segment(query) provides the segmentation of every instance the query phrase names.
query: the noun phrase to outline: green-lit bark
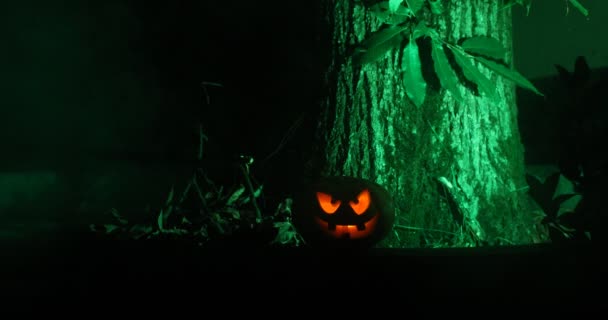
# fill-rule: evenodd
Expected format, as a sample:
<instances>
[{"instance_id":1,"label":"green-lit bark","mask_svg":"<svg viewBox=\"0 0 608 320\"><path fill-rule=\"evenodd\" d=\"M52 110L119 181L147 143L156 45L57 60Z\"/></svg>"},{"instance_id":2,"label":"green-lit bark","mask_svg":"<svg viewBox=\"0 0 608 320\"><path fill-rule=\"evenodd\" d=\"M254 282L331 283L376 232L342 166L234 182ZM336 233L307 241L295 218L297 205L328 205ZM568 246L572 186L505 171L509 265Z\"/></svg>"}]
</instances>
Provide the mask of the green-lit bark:
<instances>
[{"instance_id":1,"label":"green-lit bark","mask_svg":"<svg viewBox=\"0 0 608 320\"><path fill-rule=\"evenodd\" d=\"M360 3L350 0L327 0L325 9L327 26L331 42L331 57L325 80L328 89L322 107L319 132L324 175L347 175L371 179L383 185L394 195L397 211L395 235L385 241L384 246L418 247L422 245L443 246L459 246L483 243L500 244L521 244L542 241L547 237L536 228L536 214L527 196L522 146L518 130L514 84L483 68L482 72L496 85L500 101L497 105L459 84L464 103L456 102L451 95L437 85L428 85L425 103L418 108L407 98L400 69L401 53L396 49L378 62L360 67L353 65L348 50L382 25ZM477 0L444 1L445 10L443 16L433 16L433 23L443 38L452 43L469 36L490 36L498 39L508 50L507 61L511 61L511 18L509 10L500 10L499 1ZM427 80L432 84L432 60L422 47L422 57ZM440 180L452 185L452 189L444 187Z\"/></svg>"}]
</instances>

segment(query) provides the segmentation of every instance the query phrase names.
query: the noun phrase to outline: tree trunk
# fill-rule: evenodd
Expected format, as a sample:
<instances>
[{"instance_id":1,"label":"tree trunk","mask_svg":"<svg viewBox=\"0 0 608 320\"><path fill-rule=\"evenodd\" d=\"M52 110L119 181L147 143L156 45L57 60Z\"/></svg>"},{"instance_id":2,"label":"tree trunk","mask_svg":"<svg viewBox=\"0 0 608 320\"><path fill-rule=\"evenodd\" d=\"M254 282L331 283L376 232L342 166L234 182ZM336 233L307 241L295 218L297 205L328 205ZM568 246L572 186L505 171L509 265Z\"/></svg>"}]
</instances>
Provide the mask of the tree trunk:
<instances>
[{"instance_id":1,"label":"tree trunk","mask_svg":"<svg viewBox=\"0 0 608 320\"><path fill-rule=\"evenodd\" d=\"M394 50L377 62L361 66L354 65L349 53L354 45L358 44L382 25L361 2L352 0L326 0L324 6L330 54L325 79L326 91L322 102L318 133L322 175L346 175L370 179L384 186L393 196L397 213L395 231L380 245L387 247L421 247L471 246L483 244L527 244L546 240L546 234L537 227L538 214L527 195L523 148L518 130L514 83L484 68L480 69L498 88L500 103L494 104L459 83L459 89L467 103L459 103L439 86L423 39L419 40L424 76L428 83L426 102L418 108L408 99L402 79L400 50ZM490 36L497 39L508 49L507 62L512 63L511 11L501 9L500 1L482 0L445 0L443 15L434 15L433 24L443 39L454 44L463 38L474 36ZM431 15L427 6L423 14Z\"/></svg>"}]
</instances>

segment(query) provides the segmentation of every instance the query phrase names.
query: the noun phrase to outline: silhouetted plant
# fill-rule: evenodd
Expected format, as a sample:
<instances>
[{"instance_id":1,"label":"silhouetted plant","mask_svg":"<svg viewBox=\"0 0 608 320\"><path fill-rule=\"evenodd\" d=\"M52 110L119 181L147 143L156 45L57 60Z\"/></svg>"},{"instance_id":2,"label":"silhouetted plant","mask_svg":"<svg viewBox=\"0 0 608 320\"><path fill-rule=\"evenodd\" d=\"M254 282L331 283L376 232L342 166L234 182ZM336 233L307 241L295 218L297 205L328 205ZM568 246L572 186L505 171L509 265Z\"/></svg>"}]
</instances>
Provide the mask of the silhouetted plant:
<instances>
[{"instance_id":1,"label":"silhouetted plant","mask_svg":"<svg viewBox=\"0 0 608 320\"><path fill-rule=\"evenodd\" d=\"M581 234L585 234L588 240L591 234L581 228L581 224L576 222L582 217L577 211L577 207L582 198L581 194L575 190L575 185L560 172L556 172L544 179L531 174L526 175L530 195L544 212L544 216L541 223L549 228L549 234L552 242L557 243L563 242L569 240L579 239Z\"/></svg>"},{"instance_id":2,"label":"silhouetted plant","mask_svg":"<svg viewBox=\"0 0 608 320\"><path fill-rule=\"evenodd\" d=\"M251 176L250 168L254 161L252 157L239 155L234 164L241 174L242 182L233 187L218 186L209 178L203 168L196 168L182 191L176 191L175 186L171 187L166 200L157 215L153 224L133 224L114 207L110 211L113 219L112 223L90 226L91 230L106 236L139 240L154 239L188 239L202 245L210 241L225 239L242 232L264 233L269 229L274 230L276 236L266 244L277 246L299 246L304 242L291 223L291 199L287 198L281 203L273 214L265 213L258 207L258 201L263 195L263 184L257 184ZM197 156L199 163L203 156L204 142L208 139L199 125L199 148ZM205 100L209 103L209 97Z\"/></svg>"}]
</instances>

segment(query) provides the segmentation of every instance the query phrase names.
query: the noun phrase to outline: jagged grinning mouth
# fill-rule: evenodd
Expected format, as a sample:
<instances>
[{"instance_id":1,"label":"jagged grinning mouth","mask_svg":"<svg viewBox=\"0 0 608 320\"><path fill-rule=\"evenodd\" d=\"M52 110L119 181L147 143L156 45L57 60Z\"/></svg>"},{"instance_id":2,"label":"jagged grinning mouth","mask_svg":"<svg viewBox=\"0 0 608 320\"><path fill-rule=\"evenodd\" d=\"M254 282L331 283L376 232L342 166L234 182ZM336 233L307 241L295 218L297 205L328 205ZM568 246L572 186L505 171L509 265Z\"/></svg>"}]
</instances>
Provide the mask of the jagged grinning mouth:
<instances>
[{"instance_id":1,"label":"jagged grinning mouth","mask_svg":"<svg viewBox=\"0 0 608 320\"><path fill-rule=\"evenodd\" d=\"M323 220L318 217L315 217L316 223L320 226L322 231L326 234L336 238L355 239L359 239L367 237L374 231L378 219L378 215L375 215L373 218L366 222L362 225L336 225L331 228L329 223Z\"/></svg>"}]
</instances>

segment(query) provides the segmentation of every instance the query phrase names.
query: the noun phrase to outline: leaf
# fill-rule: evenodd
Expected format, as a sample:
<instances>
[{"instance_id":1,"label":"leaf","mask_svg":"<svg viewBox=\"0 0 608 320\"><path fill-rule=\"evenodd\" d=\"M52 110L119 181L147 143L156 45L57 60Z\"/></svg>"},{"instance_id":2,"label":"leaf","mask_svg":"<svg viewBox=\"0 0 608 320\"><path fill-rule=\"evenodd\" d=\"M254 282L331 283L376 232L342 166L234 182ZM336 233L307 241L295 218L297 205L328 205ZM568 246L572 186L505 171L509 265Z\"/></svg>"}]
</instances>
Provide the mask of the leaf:
<instances>
[{"instance_id":1,"label":"leaf","mask_svg":"<svg viewBox=\"0 0 608 320\"><path fill-rule=\"evenodd\" d=\"M406 0L408 6L412 11L414 14L419 11L422 7L425 1L426 0Z\"/></svg>"},{"instance_id":2,"label":"leaf","mask_svg":"<svg viewBox=\"0 0 608 320\"><path fill-rule=\"evenodd\" d=\"M260 185L257 190L256 189L253 193L254 198L256 199L260 197L263 190L263 185ZM244 204L248 203L251 199L251 198L252 197L248 196L243 199L242 204Z\"/></svg>"},{"instance_id":3,"label":"leaf","mask_svg":"<svg viewBox=\"0 0 608 320\"><path fill-rule=\"evenodd\" d=\"M173 207L171 204L173 200L174 196L174 187L172 187L165 203L165 209L161 209L157 218L157 224L160 231L164 231L165 229L165 225L170 214L171 214Z\"/></svg>"},{"instance_id":4,"label":"leaf","mask_svg":"<svg viewBox=\"0 0 608 320\"><path fill-rule=\"evenodd\" d=\"M432 50L431 54L434 64L434 69L439 79L442 86L453 95L456 100L462 101L462 96L458 88L458 80L457 76L454 71L450 65L445 53L443 47L442 43L438 41L432 41Z\"/></svg>"},{"instance_id":5,"label":"leaf","mask_svg":"<svg viewBox=\"0 0 608 320\"><path fill-rule=\"evenodd\" d=\"M132 226L129 231L131 233L141 233L145 234L150 233L153 231L153 228L150 226L138 224L137 224L133 226Z\"/></svg>"},{"instance_id":6,"label":"leaf","mask_svg":"<svg viewBox=\"0 0 608 320\"><path fill-rule=\"evenodd\" d=\"M577 0L569 0L570 3L579 11L585 16L587 17L589 14L588 10Z\"/></svg>"},{"instance_id":7,"label":"leaf","mask_svg":"<svg viewBox=\"0 0 608 320\"><path fill-rule=\"evenodd\" d=\"M223 227L223 225L227 223L225 221L219 214L215 213L211 215L211 221L213 224L217 229L220 234L224 234L227 232L226 231Z\"/></svg>"},{"instance_id":8,"label":"leaf","mask_svg":"<svg viewBox=\"0 0 608 320\"><path fill-rule=\"evenodd\" d=\"M490 69L502 76L512 81L517 85L521 87L532 91L541 96L545 96L538 91L530 81L529 81L515 70L507 68L506 66L502 65L490 60L480 57L473 57L475 59L483 64Z\"/></svg>"},{"instance_id":9,"label":"leaf","mask_svg":"<svg viewBox=\"0 0 608 320\"><path fill-rule=\"evenodd\" d=\"M566 195L562 195L563 199L560 204L559 209L557 213L557 217L561 217L564 213L571 212L575 212L577 207L579 203L582 199L582 196L577 194L570 194L566 199Z\"/></svg>"},{"instance_id":10,"label":"leaf","mask_svg":"<svg viewBox=\"0 0 608 320\"><path fill-rule=\"evenodd\" d=\"M507 51L497 39L490 37L480 36L469 38L462 43L461 47L466 51L470 53L478 54L501 60L504 60Z\"/></svg>"},{"instance_id":11,"label":"leaf","mask_svg":"<svg viewBox=\"0 0 608 320\"><path fill-rule=\"evenodd\" d=\"M224 211L232 216L232 218L239 220L237 219L240 219L240 214L239 210L236 209L231 207L226 207Z\"/></svg>"},{"instance_id":12,"label":"leaf","mask_svg":"<svg viewBox=\"0 0 608 320\"><path fill-rule=\"evenodd\" d=\"M157 225L160 231L164 230L164 214L162 208L157 218Z\"/></svg>"},{"instance_id":13,"label":"leaf","mask_svg":"<svg viewBox=\"0 0 608 320\"><path fill-rule=\"evenodd\" d=\"M114 231L119 229L119 226L111 224L104 224L105 232L108 233L112 233Z\"/></svg>"},{"instance_id":14,"label":"leaf","mask_svg":"<svg viewBox=\"0 0 608 320\"><path fill-rule=\"evenodd\" d=\"M413 32L413 39L417 39L422 36L427 36L436 37L437 33L435 29L428 28L424 21L420 21L415 28Z\"/></svg>"},{"instance_id":15,"label":"leaf","mask_svg":"<svg viewBox=\"0 0 608 320\"><path fill-rule=\"evenodd\" d=\"M232 205L238 200L245 190L245 187L242 185L240 185L238 189L234 191L227 201L226 204L226 205L230 206Z\"/></svg>"},{"instance_id":16,"label":"leaf","mask_svg":"<svg viewBox=\"0 0 608 320\"><path fill-rule=\"evenodd\" d=\"M560 195L569 194L574 194L576 193L574 185L569 179L564 176L560 174L559 177L553 196L554 199Z\"/></svg>"},{"instance_id":17,"label":"leaf","mask_svg":"<svg viewBox=\"0 0 608 320\"><path fill-rule=\"evenodd\" d=\"M199 235L206 238L207 236L208 238L208 232L207 227L208 226L204 225L203 226L202 225L197 233Z\"/></svg>"},{"instance_id":18,"label":"leaf","mask_svg":"<svg viewBox=\"0 0 608 320\"><path fill-rule=\"evenodd\" d=\"M558 175L560 171L557 165L526 165L526 173L530 175L535 177L540 183L544 183L548 177Z\"/></svg>"},{"instance_id":19,"label":"leaf","mask_svg":"<svg viewBox=\"0 0 608 320\"><path fill-rule=\"evenodd\" d=\"M372 33L369 38L368 38L361 43L360 47L367 49L374 47L391 40L392 39L408 28L408 26L391 26L386 28L385 28Z\"/></svg>"},{"instance_id":20,"label":"leaf","mask_svg":"<svg viewBox=\"0 0 608 320\"><path fill-rule=\"evenodd\" d=\"M368 9L371 15L372 15L384 23L395 25L396 24L400 24L408 20L409 18L414 16L411 10L404 6L399 6L395 12L391 12L389 9L389 5L388 1L384 1L370 6Z\"/></svg>"},{"instance_id":21,"label":"leaf","mask_svg":"<svg viewBox=\"0 0 608 320\"><path fill-rule=\"evenodd\" d=\"M295 228L288 220L284 222L275 222L274 227L278 229L276 235L274 239L271 243L272 244L278 243L283 245L292 244L297 246L301 242L300 237Z\"/></svg>"},{"instance_id":22,"label":"leaf","mask_svg":"<svg viewBox=\"0 0 608 320\"><path fill-rule=\"evenodd\" d=\"M291 215L292 211L291 210L293 200L290 198L286 198L283 202L279 203L279 204L276 211L275 210L274 216L276 216L280 214Z\"/></svg>"},{"instance_id":23,"label":"leaf","mask_svg":"<svg viewBox=\"0 0 608 320\"><path fill-rule=\"evenodd\" d=\"M473 63L472 58L468 56L463 52L459 50L452 49L454 56L456 62L462 69L464 76L470 81L471 81L477 85L479 91L484 94L494 104L498 103L499 98L497 92L495 84L490 81L487 77L482 74L479 70Z\"/></svg>"},{"instance_id":24,"label":"leaf","mask_svg":"<svg viewBox=\"0 0 608 320\"><path fill-rule=\"evenodd\" d=\"M394 13L397 12L398 9L403 1L404 0L389 0L388 4L390 13Z\"/></svg>"},{"instance_id":25,"label":"leaf","mask_svg":"<svg viewBox=\"0 0 608 320\"><path fill-rule=\"evenodd\" d=\"M172 185L172 187L169 194L167 199L165 205L169 205L173 200L174 194L174 188Z\"/></svg>"},{"instance_id":26,"label":"leaf","mask_svg":"<svg viewBox=\"0 0 608 320\"><path fill-rule=\"evenodd\" d=\"M260 185L256 191L254 193L254 198L256 199L260 197L263 190L263 185Z\"/></svg>"},{"instance_id":27,"label":"leaf","mask_svg":"<svg viewBox=\"0 0 608 320\"><path fill-rule=\"evenodd\" d=\"M553 218L555 217L559 208L559 203L553 199L553 194L558 183L560 174L556 172L547 177L544 182L534 175L526 174L526 178L527 182L530 187L528 193L542 209L546 216Z\"/></svg>"},{"instance_id":28,"label":"leaf","mask_svg":"<svg viewBox=\"0 0 608 320\"><path fill-rule=\"evenodd\" d=\"M394 25L400 24L406 21L410 17L405 15L391 14L387 11L377 12L379 11L371 11L370 13L382 22L387 24Z\"/></svg>"},{"instance_id":29,"label":"leaf","mask_svg":"<svg viewBox=\"0 0 608 320\"><path fill-rule=\"evenodd\" d=\"M436 15L441 15L443 12L443 5L441 1L442 0L429 0L430 8L431 8L431 12Z\"/></svg>"},{"instance_id":30,"label":"leaf","mask_svg":"<svg viewBox=\"0 0 608 320\"><path fill-rule=\"evenodd\" d=\"M399 26L391 26L372 34L369 38L362 42L355 52L356 56L355 57L356 62L360 64L365 64L374 62L385 56L387 52L397 47L401 43L402 37L401 33L408 28L407 27Z\"/></svg>"},{"instance_id":31,"label":"leaf","mask_svg":"<svg viewBox=\"0 0 608 320\"><path fill-rule=\"evenodd\" d=\"M402 60L402 68L404 72L404 83L407 95L413 102L418 107L422 105L425 99L426 93L426 83L422 75L421 64L418 47L415 40L411 39L407 46L405 47Z\"/></svg>"},{"instance_id":32,"label":"leaf","mask_svg":"<svg viewBox=\"0 0 608 320\"><path fill-rule=\"evenodd\" d=\"M111 210L112 215L117 219L117 220L120 224L124 225L128 224L128 220L122 217L119 213L117 209L113 208Z\"/></svg>"}]
</instances>

